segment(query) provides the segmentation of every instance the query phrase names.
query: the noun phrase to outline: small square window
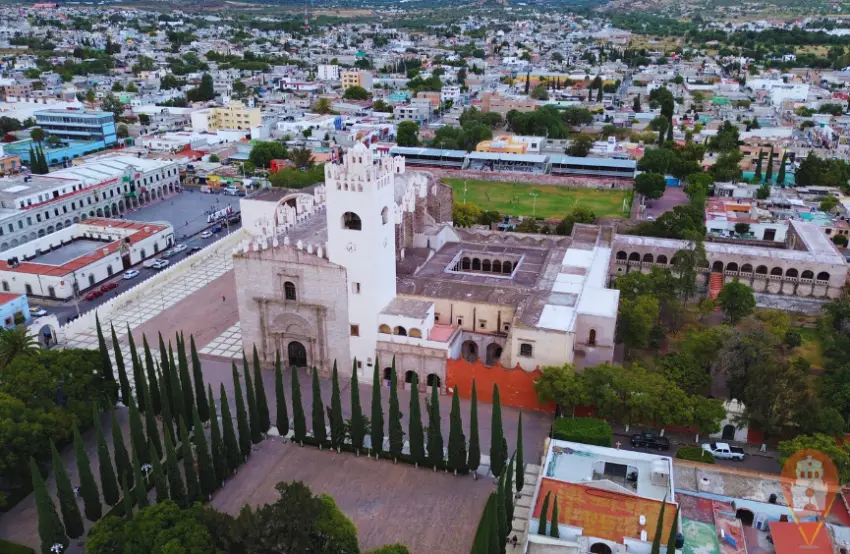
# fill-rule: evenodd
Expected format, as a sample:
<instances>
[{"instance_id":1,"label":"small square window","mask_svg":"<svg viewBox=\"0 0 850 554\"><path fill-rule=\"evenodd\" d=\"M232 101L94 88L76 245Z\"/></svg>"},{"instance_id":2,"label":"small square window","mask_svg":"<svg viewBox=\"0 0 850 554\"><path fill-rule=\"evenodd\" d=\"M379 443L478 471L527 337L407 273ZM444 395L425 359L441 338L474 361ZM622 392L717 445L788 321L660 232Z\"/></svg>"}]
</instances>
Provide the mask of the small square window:
<instances>
[{"instance_id":1,"label":"small square window","mask_svg":"<svg viewBox=\"0 0 850 554\"><path fill-rule=\"evenodd\" d=\"M353 336L359 337L359 325L350 325L350 335Z\"/></svg>"},{"instance_id":2,"label":"small square window","mask_svg":"<svg viewBox=\"0 0 850 554\"><path fill-rule=\"evenodd\" d=\"M440 315L439 313L435 313L434 318L435 322L439 322L440 320Z\"/></svg>"},{"instance_id":3,"label":"small square window","mask_svg":"<svg viewBox=\"0 0 850 554\"><path fill-rule=\"evenodd\" d=\"M486 320L479 320L479 328L482 329L486 329Z\"/></svg>"},{"instance_id":4,"label":"small square window","mask_svg":"<svg viewBox=\"0 0 850 554\"><path fill-rule=\"evenodd\" d=\"M463 325L463 318L457 318L457 325L460 327L464 326Z\"/></svg>"},{"instance_id":5,"label":"small square window","mask_svg":"<svg viewBox=\"0 0 850 554\"><path fill-rule=\"evenodd\" d=\"M528 343L520 343L520 350L519 355L523 357L533 357L533 348L532 344Z\"/></svg>"},{"instance_id":6,"label":"small square window","mask_svg":"<svg viewBox=\"0 0 850 554\"><path fill-rule=\"evenodd\" d=\"M361 290L361 286L359 282L356 282L352 283L352 292L355 294L360 294Z\"/></svg>"},{"instance_id":7,"label":"small square window","mask_svg":"<svg viewBox=\"0 0 850 554\"><path fill-rule=\"evenodd\" d=\"M503 325L503 329L505 333L508 333L510 330L510 324L507 323Z\"/></svg>"},{"instance_id":8,"label":"small square window","mask_svg":"<svg viewBox=\"0 0 850 554\"><path fill-rule=\"evenodd\" d=\"M358 369L362 369L363 365L362 361L358 360L357 363L357 365Z\"/></svg>"}]
</instances>

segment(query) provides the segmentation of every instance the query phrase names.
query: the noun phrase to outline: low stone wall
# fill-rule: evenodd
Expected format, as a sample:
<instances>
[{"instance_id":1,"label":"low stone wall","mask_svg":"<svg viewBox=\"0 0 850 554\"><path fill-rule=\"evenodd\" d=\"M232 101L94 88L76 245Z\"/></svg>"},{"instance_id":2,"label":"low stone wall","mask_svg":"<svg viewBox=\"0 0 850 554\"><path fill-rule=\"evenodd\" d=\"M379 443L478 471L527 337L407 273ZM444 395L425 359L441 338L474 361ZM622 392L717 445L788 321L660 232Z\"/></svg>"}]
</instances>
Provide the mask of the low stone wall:
<instances>
[{"instance_id":1,"label":"low stone wall","mask_svg":"<svg viewBox=\"0 0 850 554\"><path fill-rule=\"evenodd\" d=\"M585 177L503 172L441 169L443 168L420 168L440 178L466 179L510 183L521 183L597 189L602 190L627 190L632 188L634 182L630 179Z\"/></svg>"}]
</instances>

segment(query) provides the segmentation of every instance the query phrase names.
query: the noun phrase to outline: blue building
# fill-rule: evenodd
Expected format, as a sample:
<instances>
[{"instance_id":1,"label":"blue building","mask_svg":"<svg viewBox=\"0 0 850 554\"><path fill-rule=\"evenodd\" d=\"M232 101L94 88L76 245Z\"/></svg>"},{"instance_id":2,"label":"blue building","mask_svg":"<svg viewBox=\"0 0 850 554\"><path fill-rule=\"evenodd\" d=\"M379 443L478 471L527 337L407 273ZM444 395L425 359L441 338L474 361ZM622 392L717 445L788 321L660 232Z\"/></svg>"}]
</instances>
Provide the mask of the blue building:
<instances>
[{"instance_id":1,"label":"blue building","mask_svg":"<svg viewBox=\"0 0 850 554\"><path fill-rule=\"evenodd\" d=\"M7 329L12 328L19 324L29 324L31 319L27 296L24 294L19 294L4 292L0 294L0 327Z\"/></svg>"},{"instance_id":2,"label":"blue building","mask_svg":"<svg viewBox=\"0 0 850 554\"><path fill-rule=\"evenodd\" d=\"M63 110L59 109L49 109L35 112L36 125L44 130L47 135L54 135L66 141L93 142L100 141L109 146L117 143L116 128L114 116L111 112L70 109Z\"/></svg>"},{"instance_id":3,"label":"blue building","mask_svg":"<svg viewBox=\"0 0 850 554\"><path fill-rule=\"evenodd\" d=\"M107 149L107 144L101 140L93 141L67 141L57 147L50 147L43 142L42 147L49 165L62 164L89 153ZM35 142L30 139L26 139L5 145L4 149L6 153L13 153L19 156L23 164L30 165L30 149L36 146Z\"/></svg>"}]
</instances>

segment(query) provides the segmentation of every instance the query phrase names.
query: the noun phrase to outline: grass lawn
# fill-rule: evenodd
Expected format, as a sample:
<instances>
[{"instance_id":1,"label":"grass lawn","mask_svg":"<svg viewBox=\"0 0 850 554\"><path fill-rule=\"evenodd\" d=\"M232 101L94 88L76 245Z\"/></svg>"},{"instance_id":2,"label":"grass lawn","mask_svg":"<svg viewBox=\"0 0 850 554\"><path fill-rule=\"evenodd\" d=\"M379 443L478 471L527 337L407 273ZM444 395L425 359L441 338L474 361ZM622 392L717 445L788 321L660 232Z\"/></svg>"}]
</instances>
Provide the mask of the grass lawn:
<instances>
[{"instance_id":1,"label":"grass lawn","mask_svg":"<svg viewBox=\"0 0 850 554\"><path fill-rule=\"evenodd\" d=\"M581 188L573 188L549 185L535 185L523 183L506 183L489 181L454 179L443 179L453 189L455 202L466 201L477 206L483 210L491 210L514 216L532 216L561 219L576 206L580 206L591 209L597 217L609 217L613 216L628 217L630 209L631 191L623 190L601 190ZM624 200L628 197L625 212L623 208ZM537 193L535 210L533 193Z\"/></svg>"},{"instance_id":2,"label":"grass lawn","mask_svg":"<svg viewBox=\"0 0 850 554\"><path fill-rule=\"evenodd\" d=\"M818 334L818 330L814 328L798 327L793 327L801 333L802 341L800 346L794 349L794 353L810 362L813 370L823 370L823 359L822 346Z\"/></svg>"}]
</instances>

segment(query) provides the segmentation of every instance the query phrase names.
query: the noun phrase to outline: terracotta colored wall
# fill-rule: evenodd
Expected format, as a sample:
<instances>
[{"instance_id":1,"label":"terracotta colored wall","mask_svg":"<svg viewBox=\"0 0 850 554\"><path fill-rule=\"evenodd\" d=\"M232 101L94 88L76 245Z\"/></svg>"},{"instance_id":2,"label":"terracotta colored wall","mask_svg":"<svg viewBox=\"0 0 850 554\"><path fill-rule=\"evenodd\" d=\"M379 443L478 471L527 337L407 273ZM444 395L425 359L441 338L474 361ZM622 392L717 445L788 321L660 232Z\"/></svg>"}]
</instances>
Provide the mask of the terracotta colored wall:
<instances>
[{"instance_id":1,"label":"terracotta colored wall","mask_svg":"<svg viewBox=\"0 0 850 554\"><path fill-rule=\"evenodd\" d=\"M542 406L538 401L533 385L534 380L542 373L538 370L529 373L518 367L509 370L500 365L488 366L480 361L471 363L461 359L454 360L448 359L446 366L446 386L452 390L456 384L459 388L459 393L462 398L469 398L471 394L472 383L475 379L479 401L488 403L492 403L492 391L494 383L498 385L500 393L501 405L537 411L554 412L554 404Z\"/></svg>"}]
</instances>

